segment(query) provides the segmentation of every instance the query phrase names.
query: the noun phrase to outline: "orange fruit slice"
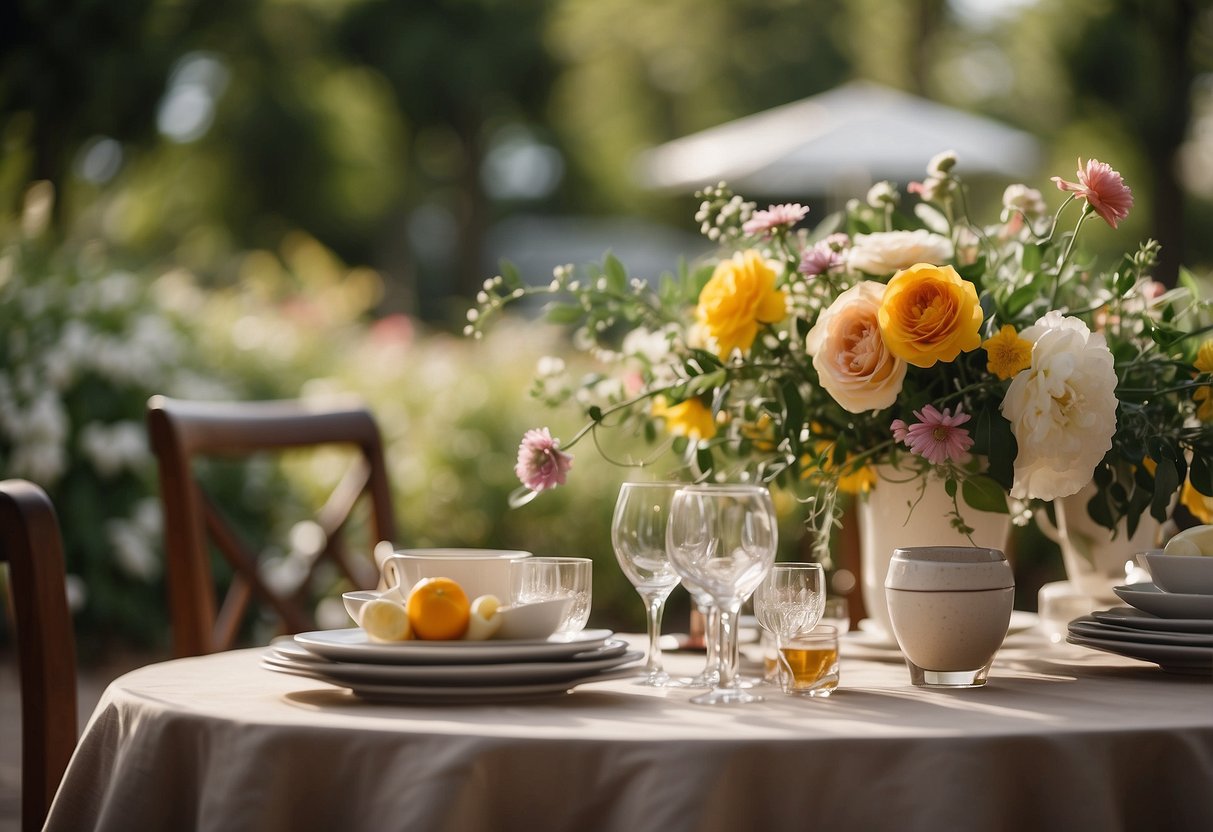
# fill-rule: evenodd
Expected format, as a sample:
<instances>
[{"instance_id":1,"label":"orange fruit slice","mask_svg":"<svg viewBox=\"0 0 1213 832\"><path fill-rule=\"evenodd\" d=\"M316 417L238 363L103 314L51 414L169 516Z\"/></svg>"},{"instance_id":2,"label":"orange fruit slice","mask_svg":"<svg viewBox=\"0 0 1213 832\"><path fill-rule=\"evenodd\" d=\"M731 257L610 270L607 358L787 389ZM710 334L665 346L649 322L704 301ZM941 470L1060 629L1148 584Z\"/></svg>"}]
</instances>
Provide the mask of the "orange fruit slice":
<instances>
[{"instance_id":1,"label":"orange fruit slice","mask_svg":"<svg viewBox=\"0 0 1213 832\"><path fill-rule=\"evenodd\" d=\"M466 594L460 585L452 579L443 577L424 578L415 584L409 594L406 604L408 619L415 637L424 640L449 640L460 639L468 627L470 612L470 604Z\"/></svg>"}]
</instances>

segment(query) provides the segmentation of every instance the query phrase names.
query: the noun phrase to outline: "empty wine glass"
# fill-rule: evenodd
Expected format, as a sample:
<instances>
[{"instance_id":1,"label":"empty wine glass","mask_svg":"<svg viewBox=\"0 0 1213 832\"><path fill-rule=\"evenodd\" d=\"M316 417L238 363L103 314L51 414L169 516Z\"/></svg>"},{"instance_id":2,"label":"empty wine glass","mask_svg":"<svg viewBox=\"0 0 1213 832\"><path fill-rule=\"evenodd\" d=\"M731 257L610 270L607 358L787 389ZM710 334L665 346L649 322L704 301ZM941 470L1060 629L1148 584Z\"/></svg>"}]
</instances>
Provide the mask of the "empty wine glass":
<instances>
[{"instance_id":1,"label":"empty wine glass","mask_svg":"<svg viewBox=\"0 0 1213 832\"><path fill-rule=\"evenodd\" d=\"M761 582L773 563L777 547L778 534L773 504L768 490L761 485L689 485L679 489L673 498L667 530L667 546L671 564L687 585L710 596L719 614L720 680L714 689L690 700L697 704L731 704L761 701L762 697L751 693L740 686L737 676L738 659L737 630L740 607Z\"/></svg>"},{"instance_id":2,"label":"empty wine glass","mask_svg":"<svg viewBox=\"0 0 1213 832\"><path fill-rule=\"evenodd\" d=\"M819 564L793 563L779 563L773 565L754 593L753 603L754 613L760 625L775 637L776 655L781 674L785 675L791 672L784 650L787 641L814 628L821 621L825 600L825 579L823 567Z\"/></svg>"},{"instance_id":3,"label":"empty wine glass","mask_svg":"<svg viewBox=\"0 0 1213 832\"><path fill-rule=\"evenodd\" d=\"M649 643L644 677L639 684L655 687L671 686L672 682L663 665L660 643L661 622L666 600L680 579L670 564L666 549L666 527L671 501L680 484L663 482L647 483L626 482L621 486L613 518L611 535L614 551L621 569L640 595L646 606Z\"/></svg>"}]
</instances>

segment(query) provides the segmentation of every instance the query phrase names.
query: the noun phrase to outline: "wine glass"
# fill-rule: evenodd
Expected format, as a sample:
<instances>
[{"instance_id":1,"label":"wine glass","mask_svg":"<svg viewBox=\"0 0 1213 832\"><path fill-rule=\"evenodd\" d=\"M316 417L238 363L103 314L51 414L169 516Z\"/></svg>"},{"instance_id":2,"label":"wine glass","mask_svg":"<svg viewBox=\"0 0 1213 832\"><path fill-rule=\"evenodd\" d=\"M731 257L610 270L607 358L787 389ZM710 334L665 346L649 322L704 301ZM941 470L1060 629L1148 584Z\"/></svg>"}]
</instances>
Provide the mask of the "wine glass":
<instances>
[{"instance_id":1,"label":"wine glass","mask_svg":"<svg viewBox=\"0 0 1213 832\"><path fill-rule=\"evenodd\" d=\"M660 642L661 622L666 600L680 579L670 564L666 549L666 527L671 501L679 487L678 483L658 482L648 483L624 482L620 489L613 518L611 535L614 551L621 569L640 595L646 606L649 643L644 677L638 684L653 687L662 687L674 684L663 666Z\"/></svg>"},{"instance_id":2,"label":"wine glass","mask_svg":"<svg viewBox=\"0 0 1213 832\"><path fill-rule=\"evenodd\" d=\"M777 660L782 674L792 673L783 650L787 641L814 628L822 618L825 600L823 567L819 564L793 563L775 563L753 594L754 613L760 625L774 636Z\"/></svg>"},{"instance_id":3,"label":"wine glass","mask_svg":"<svg viewBox=\"0 0 1213 832\"><path fill-rule=\"evenodd\" d=\"M706 484L681 487L673 497L667 529L667 547L671 564L687 585L711 597L719 616L720 679L714 689L691 700L695 704L731 704L761 701L762 697L746 691L739 683L737 675L738 660L737 627L741 605L753 593L772 565L777 550L778 534L775 513L769 490L757 485Z\"/></svg>"}]
</instances>

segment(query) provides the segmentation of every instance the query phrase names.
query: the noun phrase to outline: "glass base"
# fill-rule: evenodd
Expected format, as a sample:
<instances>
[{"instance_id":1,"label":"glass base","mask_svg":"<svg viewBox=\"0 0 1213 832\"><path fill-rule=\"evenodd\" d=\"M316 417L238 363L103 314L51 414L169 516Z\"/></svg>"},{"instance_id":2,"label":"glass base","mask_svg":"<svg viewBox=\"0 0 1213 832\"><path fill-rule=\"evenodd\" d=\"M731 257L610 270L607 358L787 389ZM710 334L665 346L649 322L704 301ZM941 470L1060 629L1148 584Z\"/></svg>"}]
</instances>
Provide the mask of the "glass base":
<instances>
[{"instance_id":1,"label":"glass base","mask_svg":"<svg viewBox=\"0 0 1213 832\"><path fill-rule=\"evenodd\" d=\"M933 671L919 667L907 658L906 663L910 671L911 683L916 686L934 688L972 688L985 686L990 668L989 663L975 670L959 671Z\"/></svg>"},{"instance_id":2,"label":"glass base","mask_svg":"<svg viewBox=\"0 0 1213 832\"><path fill-rule=\"evenodd\" d=\"M729 688L715 688L707 693L694 697L688 701L694 704L705 705L729 705L755 703L765 701L763 696L751 693L744 688L736 687Z\"/></svg>"},{"instance_id":3,"label":"glass base","mask_svg":"<svg viewBox=\"0 0 1213 832\"><path fill-rule=\"evenodd\" d=\"M646 674L633 683L636 686L658 688L679 688L687 686L684 680L676 679L663 670Z\"/></svg>"}]
</instances>

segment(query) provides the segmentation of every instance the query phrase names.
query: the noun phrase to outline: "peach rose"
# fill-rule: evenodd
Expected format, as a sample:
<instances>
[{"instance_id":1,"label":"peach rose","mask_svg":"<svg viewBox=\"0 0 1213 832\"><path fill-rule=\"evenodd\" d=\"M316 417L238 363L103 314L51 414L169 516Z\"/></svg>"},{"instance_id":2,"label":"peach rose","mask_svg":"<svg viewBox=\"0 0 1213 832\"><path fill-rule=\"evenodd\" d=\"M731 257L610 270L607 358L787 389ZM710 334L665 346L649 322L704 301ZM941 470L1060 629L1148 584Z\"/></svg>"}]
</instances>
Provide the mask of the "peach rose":
<instances>
[{"instance_id":1,"label":"peach rose","mask_svg":"<svg viewBox=\"0 0 1213 832\"><path fill-rule=\"evenodd\" d=\"M819 317L817 323L806 337L806 349L811 354L822 385L843 408L853 413L882 409L892 405L901 389L907 370L906 363L892 354L882 338L877 318L886 286L874 281L864 281L843 292Z\"/></svg>"},{"instance_id":2,"label":"peach rose","mask_svg":"<svg viewBox=\"0 0 1213 832\"><path fill-rule=\"evenodd\" d=\"M953 267L918 263L895 274L886 287L878 313L880 331L885 343L893 354L918 367L930 367L938 361L953 361L960 353L978 349L982 342L979 330L984 317L974 285L960 276Z\"/></svg>"}]
</instances>

